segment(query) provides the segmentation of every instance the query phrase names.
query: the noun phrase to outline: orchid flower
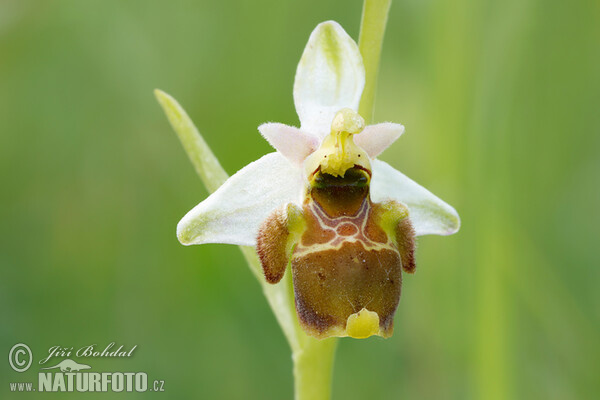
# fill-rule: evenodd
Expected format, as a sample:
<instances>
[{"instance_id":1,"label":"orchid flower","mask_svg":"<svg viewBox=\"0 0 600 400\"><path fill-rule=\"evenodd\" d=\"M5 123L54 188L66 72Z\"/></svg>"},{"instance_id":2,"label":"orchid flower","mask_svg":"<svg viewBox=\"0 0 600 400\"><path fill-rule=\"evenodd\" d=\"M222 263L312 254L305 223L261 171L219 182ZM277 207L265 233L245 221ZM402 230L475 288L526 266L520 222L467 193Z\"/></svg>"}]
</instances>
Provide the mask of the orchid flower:
<instances>
[{"instance_id":1,"label":"orchid flower","mask_svg":"<svg viewBox=\"0 0 600 400\"><path fill-rule=\"evenodd\" d=\"M297 68L293 93L295 107L300 120L300 128L277 123L265 123L257 129L276 150L249 164L232 176L207 198L186 214L177 226L177 237L182 244L226 243L256 247L268 283L278 284L291 264L296 310L304 332L314 337L347 336L362 338L377 335L389 337L392 332L394 314L400 297L401 271L410 273L415 270L414 253L415 236L430 234L447 235L457 231L460 223L457 212L449 205L386 163L375 158L404 133L403 125L388 122L367 126L357 110L365 84L365 70L358 46L339 24L329 21L318 25L312 33Z\"/></svg>"}]
</instances>

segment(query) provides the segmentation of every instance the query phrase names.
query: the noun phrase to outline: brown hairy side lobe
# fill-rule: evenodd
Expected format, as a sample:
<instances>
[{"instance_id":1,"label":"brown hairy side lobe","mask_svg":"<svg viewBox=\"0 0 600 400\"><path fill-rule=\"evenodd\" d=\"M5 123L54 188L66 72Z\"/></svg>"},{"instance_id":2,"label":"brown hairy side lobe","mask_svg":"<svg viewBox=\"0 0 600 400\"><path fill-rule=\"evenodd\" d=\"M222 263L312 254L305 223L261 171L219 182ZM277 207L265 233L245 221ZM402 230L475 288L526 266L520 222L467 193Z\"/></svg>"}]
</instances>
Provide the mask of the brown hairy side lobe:
<instances>
[{"instance_id":1,"label":"brown hairy side lobe","mask_svg":"<svg viewBox=\"0 0 600 400\"><path fill-rule=\"evenodd\" d=\"M285 212L285 207L274 211L260 226L257 241L257 252L262 265L263 271L267 282L273 284L277 283L283 278L288 261L286 253L286 247L289 234Z\"/></svg>"},{"instance_id":2,"label":"brown hairy side lobe","mask_svg":"<svg viewBox=\"0 0 600 400\"><path fill-rule=\"evenodd\" d=\"M403 270L408 273L414 273L416 268L414 253L415 251L415 232L409 218L404 218L396 225L396 237L398 249L401 256Z\"/></svg>"}]
</instances>

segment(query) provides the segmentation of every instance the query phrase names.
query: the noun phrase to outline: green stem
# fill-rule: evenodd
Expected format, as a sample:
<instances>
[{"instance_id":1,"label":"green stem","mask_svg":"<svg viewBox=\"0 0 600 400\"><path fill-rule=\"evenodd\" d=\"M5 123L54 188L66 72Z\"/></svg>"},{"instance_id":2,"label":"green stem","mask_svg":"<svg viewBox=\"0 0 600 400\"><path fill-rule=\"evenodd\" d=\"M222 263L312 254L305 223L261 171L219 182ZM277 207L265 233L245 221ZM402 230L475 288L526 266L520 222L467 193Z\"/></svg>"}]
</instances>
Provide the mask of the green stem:
<instances>
[{"instance_id":1,"label":"green stem","mask_svg":"<svg viewBox=\"0 0 600 400\"><path fill-rule=\"evenodd\" d=\"M264 277L259 259L254 248L246 246L239 246L248 264L261 286L264 294L293 352L297 351L301 348L303 340L306 336L299 325L296 315L292 282L290 269L287 270L284 277L280 283L275 285L267 283Z\"/></svg>"},{"instance_id":2,"label":"green stem","mask_svg":"<svg viewBox=\"0 0 600 400\"><path fill-rule=\"evenodd\" d=\"M334 359L337 342L337 338L331 338L320 340L307 337L302 346L298 351L294 351L292 357L294 365L295 395L295 400L329 400L331 396L332 376Z\"/></svg>"},{"instance_id":3,"label":"green stem","mask_svg":"<svg viewBox=\"0 0 600 400\"><path fill-rule=\"evenodd\" d=\"M360 101L359 112L368 125L373 120L375 95L379 68L381 50L389 12L391 0L364 0L363 9L359 39L359 47L365 68L365 87Z\"/></svg>"}]
</instances>

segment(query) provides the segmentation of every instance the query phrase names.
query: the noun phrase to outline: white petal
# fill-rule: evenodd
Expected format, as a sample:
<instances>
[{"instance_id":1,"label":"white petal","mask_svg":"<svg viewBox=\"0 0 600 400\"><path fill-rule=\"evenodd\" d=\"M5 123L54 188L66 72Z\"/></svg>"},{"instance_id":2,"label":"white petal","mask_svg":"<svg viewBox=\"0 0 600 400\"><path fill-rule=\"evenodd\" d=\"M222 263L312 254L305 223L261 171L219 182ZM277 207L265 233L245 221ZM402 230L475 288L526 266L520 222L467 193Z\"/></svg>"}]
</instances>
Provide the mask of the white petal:
<instances>
[{"instance_id":1,"label":"white petal","mask_svg":"<svg viewBox=\"0 0 600 400\"><path fill-rule=\"evenodd\" d=\"M429 234L448 235L458 231L460 224L460 219L455 209L434 195L426 189L410 179L383 161L373 159L372 163L373 171L373 178L371 182L371 197L374 202L380 202L387 199L392 199L400 202L408 207L410 217L415 229L417 236Z\"/></svg>"},{"instance_id":2,"label":"white petal","mask_svg":"<svg viewBox=\"0 0 600 400\"><path fill-rule=\"evenodd\" d=\"M310 37L297 68L294 86L294 99L296 110L301 122L301 129L323 137L329 133L332 120L336 112L347 107L357 111L360 99L365 83L365 71L358 46L337 22L328 21L320 24L315 28Z\"/></svg>"},{"instance_id":3,"label":"white petal","mask_svg":"<svg viewBox=\"0 0 600 400\"><path fill-rule=\"evenodd\" d=\"M228 179L225 183L206 199L186 214L177 226L177 235L180 242L185 245L209 243L223 243L252 246L256 245L256 237L259 226L272 210L288 202L300 202L303 184L301 179L300 170L296 168L279 153L269 153L258 160L249 164Z\"/></svg>"},{"instance_id":4,"label":"white petal","mask_svg":"<svg viewBox=\"0 0 600 400\"><path fill-rule=\"evenodd\" d=\"M374 158L380 154L396 140L401 136L404 131L404 125L386 122L374 125L369 125L359 134L354 136L355 143L366 151L370 158Z\"/></svg>"},{"instance_id":5,"label":"white petal","mask_svg":"<svg viewBox=\"0 0 600 400\"><path fill-rule=\"evenodd\" d=\"M300 166L306 157L316 150L319 145L319 139L315 136L305 132L297 128L279 123L266 123L259 126L258 129L262 135L273 147L294 164Z\"/></svg>"}]
</instances>

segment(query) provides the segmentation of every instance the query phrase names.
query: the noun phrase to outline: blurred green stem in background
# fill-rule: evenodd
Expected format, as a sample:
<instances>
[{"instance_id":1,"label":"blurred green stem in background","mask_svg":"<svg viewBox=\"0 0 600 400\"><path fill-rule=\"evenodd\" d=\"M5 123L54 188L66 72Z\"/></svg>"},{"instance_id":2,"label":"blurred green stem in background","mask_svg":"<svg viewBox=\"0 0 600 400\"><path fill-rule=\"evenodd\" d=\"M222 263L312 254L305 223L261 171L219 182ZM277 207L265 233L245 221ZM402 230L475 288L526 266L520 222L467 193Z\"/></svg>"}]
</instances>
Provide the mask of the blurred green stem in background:
<instances>
[{"instance_id":1,"label":"blurred green stem in background","mask_svg":"<svg viewBox=\"0 0 600 400\"><path fill-rule=\"evenodd\" d=\"M331 338L320 340L307 336L299 325L295 311L294 298L291 275L289 268L283 281L276 285L268 284L263 276L261 265L254 248L245 246L239 246L252 272L258 280L269 303L291 347L294 367L295 395L296 400L330 400L332 374L337 338ZM229 177L187 114L173 97L157 89L155 94L197 172L208 191L212 193L222 185ZM384 32L391 0L365 0L362 18L359 45L366 72L366 82L360 105L360 111L367 121L372 120L375 87Z\"/></svg>"},{"instance_id":2,"label":"blurred green stem in background","mask_svg":"<svg viewBox=\"0 0 600 400\"><path fill-rule=\"evenodd\" d=\"M372 122L374 111L374 103L382 44L388 17L388 13L391 5L391 0L364 0L359 39L359 48L365 68L365 87L360 101L359 112L368 125Z\"/></svg>"}]
</instances>

